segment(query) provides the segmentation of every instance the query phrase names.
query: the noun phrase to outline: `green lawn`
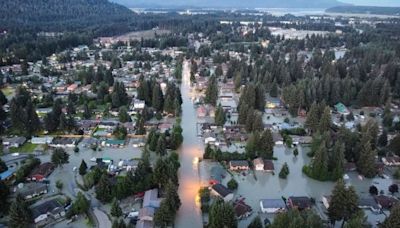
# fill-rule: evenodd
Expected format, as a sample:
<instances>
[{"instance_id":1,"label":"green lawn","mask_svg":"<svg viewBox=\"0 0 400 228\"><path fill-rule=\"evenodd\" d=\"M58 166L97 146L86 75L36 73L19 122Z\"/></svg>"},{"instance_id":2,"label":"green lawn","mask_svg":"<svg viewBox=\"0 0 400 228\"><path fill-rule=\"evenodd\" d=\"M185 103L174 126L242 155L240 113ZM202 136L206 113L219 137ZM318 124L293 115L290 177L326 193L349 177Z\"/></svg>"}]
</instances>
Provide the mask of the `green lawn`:
<instances>
[{"instance_id":1,"label":"green lawn","mask_svg":"<svg viewBox=\"0 0 400 228\"><path fill-rule=\"evenodd\" d=\"M5 87L7 88L3 88L2 91L3 92L5 96L9 96L13 94L14 93L14 89L11 87Z\"/></svg>"},{"instance_id":2,"label":"green lawn","mask_svg":"<svg viewBox=\"0 0 400 228\"><path fill-rule=\"evenodd\" d=\"M24 145L18 148L10 148L10 152L15 153L15 152L26 153L30 153L34 151L37 145L30 143L25 143Z\"/></svg>"}]
</instances>

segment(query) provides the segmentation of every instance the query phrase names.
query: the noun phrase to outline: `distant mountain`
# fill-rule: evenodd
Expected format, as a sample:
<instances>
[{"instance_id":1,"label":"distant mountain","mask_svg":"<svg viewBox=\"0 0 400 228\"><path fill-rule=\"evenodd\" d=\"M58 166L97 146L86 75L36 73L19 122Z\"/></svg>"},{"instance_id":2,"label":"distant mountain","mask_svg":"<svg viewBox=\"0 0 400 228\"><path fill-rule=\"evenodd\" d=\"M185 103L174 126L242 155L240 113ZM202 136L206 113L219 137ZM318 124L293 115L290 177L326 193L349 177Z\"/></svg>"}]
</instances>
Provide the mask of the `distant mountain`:
<instances>
[{"instance_id":1,"label":"distant mountain","mask_svg":"<svg viewBox=\"0 0 400 228\"><path fill-rule=\"evenodd\" d=\"M386 15L391 15L396 16L394 15L400 16L400 7L386 7L366 6L338 6L327 9L326 12L337 13L342 13L363 14L367 14Z\"/></svg>"},{"instance_id":2,"label":"distant mountain","mask_svg":"<svg viewBox=\"0 0 400 228\"><path fill-rule=\"evenodd\" d=\"M179 7L196 7L219 8L327 8L342 5L348 5L336 0L110 0L128 7L164 7L168 8Z\"/></svg>"},{"instance_id":3,"label":"distant mountain","mask_svg":"<svg viewBox=\"0 0 400 228\"><path fill-rule=\"evenodd\" d=\"M72 30L79 28L85 28L93 26L102 26L114 23L122 23L131 19L135 15L132 11L125 7L118 4L112 3L107 0L0 0L0 29L19 28L30 28L55 31Z\"/></svg>"}]
</instances>

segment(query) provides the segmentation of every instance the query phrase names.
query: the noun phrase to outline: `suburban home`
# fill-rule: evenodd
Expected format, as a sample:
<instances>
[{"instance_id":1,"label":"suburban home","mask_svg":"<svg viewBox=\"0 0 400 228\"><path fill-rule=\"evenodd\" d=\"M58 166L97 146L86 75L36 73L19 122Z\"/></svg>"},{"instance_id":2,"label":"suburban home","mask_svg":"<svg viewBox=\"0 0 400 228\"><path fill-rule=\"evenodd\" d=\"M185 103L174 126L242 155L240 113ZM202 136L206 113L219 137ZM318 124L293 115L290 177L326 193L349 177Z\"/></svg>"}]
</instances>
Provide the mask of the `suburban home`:
<instances>
[{"instance_id":1,"label":"suburban home","mask_svg":"<svg viewBox=\"0 0 400 228\"><path fill-rule=\"evenodd\" d=\"M272 161L271 160L267 160L260 158L258 158L253 160L253 164L256 171L260 171L273 172L274 170L274 165Z\"/></svg>"},{"instance_id":2,"label":"suburban home","mask_svg":"<svg viewBox=\"0 0 400 228\"><path fill-rule=\"evenodd\" d=\"M9 180L12 178L15 172L15 170L13 169L9 169L1 173L0 174L0 180L8 181Z\"/></svg>"},{"instance_id":3,"label":"suburban home","mask_svg":"<svg viewBox=\"0 0 400 228\"><path fill-rule=\"evenodd\" d=\"M204 143L207 144L214 144L216 142L216 138L211 136L208 136L210 137L206 137L204 140Z\"/></svg>"},{"instance_id":4,"label":"suburban home","mask_svg":"<svg viewBox=\"0 0 400 228\"><path fill-rule=\"evenodd\" d=\"M76 146L77 139L75 138L59 137L57 137L53 139L50 145L51 147L62 148L72 148Z\"/></svg>"},{"instance_id":5,"label":"suburban home","mask_svg":"<svg viewBox=\"0 0 400 228\"><path fill-rule=\"evenodd\" d=\"M257 158L253 160L253 165L255 170L258 171L263 171L264 169L264 160L261 158Z\"/></svg>"},{"instance_id":6,"label":"suburban home","mask_svg":"<svg viewBox=\"0 0 400 228\"><path fill-rule=\"evenodd\" d=\"M129 171L134 170L138 167L139 161L140 160L135 160L131 159L133 160L123 160L119 161L118 166L119 167L125 169L127 170L125 171Z\"/></svg>"},{"instance_id":7,"label":"suburban home","mask_svg":"<svg viewBox=\"0 0 400 228\"><path fill-rule=\"evenodd\" d=\"M143 220L139 220L136 225L135 227L138 228L152 228L154 227L154 223L151 221Z\"/></svg>"},{"instance_id":8,"label":"suburban home","mask_svg":"<svg viewBox=\"0 0 400 228\"><path fill-rule=\"evenodd\" d=\"M161 200L162 199L158 198L158 189L151 189L146 191L143 200L143 207L148 207L159 208Z\"/></svg>"},{"instance_id":9,"label":"suburban home","mask_svg":"<svg viewBox=\"0 0 400 228\"><path fill-rule=\"evenodd\" d=\"M235 201L233 206L236 216L238 219L242 219L246 218L250 216L252 211L252 208L243 201L245 200L237 200L239 201Z\"/></svg>"},{"instance_id":10,"label":"suburban home","mask_svg":"<svg viewBox=\"0 0 400 228\"><path fill-rule=\"evenodd\" d=\"M210 175L210 184L214 184L221 183L223 178L225 177L225 170L222 166L218 165L219 166L214 166L211 168Z\"/></svg>"},{"instance_id":11,"label":"suburban home","mask_svg":"<svg viewBox=\"0 0 400 228\"><path fill-rule=\"evenodd\" d=\"M392 156L388 157L384 157L382 158L382 162L387 166L400 166L400 157L396 156Z\"/></svg>"},{"instance_id":12,"label":"suburban home","mask_svg":"<svg viewBox=\"0 0 400 228\"><path fill-rule=\"evenodd\" d=\"M197 115L197 117L202 118L206 117L207 115L207 108L206 110L205 106L202 105L198 107L196 111Z\"/></svg>"},{"instance_id":13,"label":"suburban home","mask_svg":"<svg viewBox=\"0 0 400 228\"><path fill-rule=\"evenodd\" d=\"M139 216L138 216L140 220L151 221L153 221L154 216L155 212L155 209L152 207L144 207L139 210Z\"/></svg>"},{"instance_id":14,"label":"suburban home","mask_svg":"<svg viewBox=\"0 0 400 228\"><path fill-rule=\"evenodd\" d=\"M273 174L274 170L274 164L272 160L265 160L264 158L264 169L262 169L266 172L272 172Z\"/></svg>"},{"instance_id":15,"label":"suburban home","mask_svg":"<svg viewBox=\"0 0 400 228\"><path fill-rule=\"evenodd\" d=\"M270 109L280 108L282 107L282 103L280 99L278 98L269 97L266 99L265 108Z\"/></svg>"},{"instance_id":16,"label":"suburban home","mask_svg":"<svg viewBox=\"0 0 400 228\"><path fill-rule=\"evenodd\" d=\"M249 170L249 165L248 161L244 160L233 160L229 162L229 169L235 171L245 170Z\"/></svg>"},{"instance_id":17,"label":"suburban home","mask_svg":"<svg viewBox=\"0 0 400 228\"><path fill-rule=\"evenodd\" d=\"M399 200L393 197L384 195L378 195L374 197L375 200L380 207L380 208L385 209L391 209L391 207L399 202Z\"/></svg>"},{"instance_id":18,"label":"suburban home","mask_svg":"<svg viewBox=\"0 0 400 228\"><path fill-rule=\"evenodd\" d=\"M281 133L275 132L272 133L274 143L276 144L274 145L283 145L283 137L279 134Z\"/></svg>"},{"instance_id":19,"label":"suburban home","mask_svg":"<svg viewBox=\"0 0 400 228\"><path fill-rule=\"evenodd\" d=\"M56 220L60 218L65 216L65 210L63 205L55 199L54 199L42 203L36 206L31 207L32 215L33 219L36 224L40 222L48 221L49 218Z\"/></svg>"},{"instance_id":20,"label":"suburban home","mask_svg":"<svg viewBox=\"0 0 400 228\"><path fill-rule=\"evenodd\" d=\"M295 208L299 210L304 210L309 209L311 208L313 203L309 197L302 196L298 197L292 196L288 198L288 206L291 208Z\"/></svg>"},{"instance_id":21,"label":"suburban home","mask_svg":"<svg viewBox=\"0 0 400 228\"><path fill-rule=\"evenodd\" d=\"M53 141L54 137L49 136L45 136L43 137L32 137L31 142L33 144L42 145L49 144Z\"/></svg>"},{"instance_id":22,"label":"suburban home","mask_svg":"<svg viewBox=\"0 0 400 228\"><path fill-rule=\"evenodd\" d=\"M6 137L8 138L3 138L3 145L7 147L13 148L17 148L21 146L26 142L26 138L24 137Z\"/></svg>"},{"instance_id":23,"label":"suburban home","mask_svg":"<svg viewBox=\"0 0 400 228\"><path fill-rule=\"evenodd\" d=\"M56 166L52 163L48 162L40 164L38 167L37 167L31 171L27 178L28 181L41 181L46 178L54 171L55 167Z\"/></svg>"},{"instance_id":24,"label":"suburban home","mask_svg":"<svg viewBox=\"0 0 400 228\"><path fill-rule=\"evenodd\" d=\"M138 99L134 99L133 102L133 108L136 110L141 110L145 108L145 101L139 100Z\"/></svg>"},{"instance_id":25,"label":"suburban home","mask_svg":"<svg viewBox=\"0 0 400 228\"><path fill-rule=\"evenodd\" d=\"M218 183L211 186L211 194L214 194L212 195L220 197L226 202L228 202L232 200L234 196L233 193L233 192L223 185Z\"/></svg>"},{"instance_id":26,"label":"suburban home","mask_svg":"<svg viewBox=\"0 0 400 228\"><path fill-rule=\"evenodd\" d=\"M262 199L261 201L260 199L260 204L261 212L266 213L278 213L286 210L286 206L285 202L281 199Z\"/></svg>"},{"instance_id":27,"label":"suburban home","mask_svg":"<svg viewBox=\"0 0 400 228\"><path fill-rule=\"evenodd\" d=\"M338 104L334 105L335 110L340 114L343 115L349 115L350 113L350 112L346 106L342 103L336 103Z\"/></svg>"},{"instance_id":28,"label":"suburban home","mask_svg":"<svg viewBox=\"0 0 400 228\"><path fill-rule=\"evenodd\" d=\"M376 202L374 198L370 197L366 198L360 198L358 201L358 207L361 209L368 209L372 211L373 212L379 212L381 209L380 205Z\"/></svg>"},{"instance_id":29,"label":"suburban home","mask_svg":"<svg viewBox=\"0 0 400 228\"><path fill-rule=\"evenodd\" d=\"M112 147L114 148L123 147L125 144L125 140L109 139L106 140L101 143L102 146Z\"/></svg>"},{"instance_id":30,"label":"suburban home","mask_svg":"<svg viewBox=\"0 0 400 228\"><path fill-rule=\"evenodd\" d=\"M30 183L24 184L22 188L18 188L16 191L16 193L21 195L24 199L30 199L36 197L40 195L45 194L48 192L48 188L46 184L42 183L38 183L32 182L34 183Z\"/></svg>"}]
</instances>

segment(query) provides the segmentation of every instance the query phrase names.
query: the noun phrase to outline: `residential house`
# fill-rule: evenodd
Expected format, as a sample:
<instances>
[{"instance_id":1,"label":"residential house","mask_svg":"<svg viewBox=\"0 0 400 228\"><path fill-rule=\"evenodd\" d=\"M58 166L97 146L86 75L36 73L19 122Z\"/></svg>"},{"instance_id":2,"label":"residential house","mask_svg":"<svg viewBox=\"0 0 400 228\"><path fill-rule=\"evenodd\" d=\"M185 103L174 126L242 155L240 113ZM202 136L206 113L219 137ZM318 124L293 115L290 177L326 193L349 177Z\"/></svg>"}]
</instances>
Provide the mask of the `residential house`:
<instances>
[{"instance_id":1,"label":"residential house","mask_svg":"<svg viewBox=\"0 0 400 228\"><path fill-rule=\"evenodd\" d=\"M151 221L143 220L139 220L136 225L135 227L138 228L152 228L154 227L154 223Z\"/></svg>"},{"instance_id":2,"label":"residential house","mask_svg":"<svg viewBox=\"0 0 400 228\"><path fill-rule=\"evenodd\" d=\"M334 105L335 110L340 114L343 115L349 115L350 113L349 109L342 103L336 103L338 104Z\"/></svg>"},{"instance_id":3,"label":"residential house","mask_svg":"<svg viewBox=\"0 0 400 228\"><path fill-rule=\"evenodd\" d=\"M298 197L292 196L288 198L288 206L291 208L295 208L299 210L301 210L310 209L312 206L312 202L310 198L308 197L302 196Z\"/></svg>"},{"instance_id":4,"label":"residential house","mask_svg":"<svg viewBox=\"0 0 400 228\"><path fill-rule=\"evenodd\" d=\"M144 207L139 210L139 220L149 221L153 221L154 216L155 212L155 208L151 207Z\"/></svg>"},{"instance_id":5,"label":"residential house","mask_svg":"<svg viewBox=\"0 0 400 228\"><path fill-rule=\"evenodd\" d=\"M53 142L54 137L49 136L46 136L42 137L32 137L31 142L33 144L40 145L51 144L52 140Z\"/></svg>"},{"instance_id":6,"label":"residential house","mask_svg":"<svg viewBox=\"0 0 400 228\"><path fill-rule=\"evenodd\" d=\"M206 117L207 115L207 108L206 110L205 106L201 105L197 108L196 113L197 113L197 117L202 118Z\"/></svg>"},{"instance_id":7,"label":"residential house","mask_svg":"<svg viewBox=\"0 0 400 228\"><path fill-rule=\"evenodd\" d=\"M279 134L281 133L275 132L272 133L274 143L276 144L274 145L283 145L283 137Z\"/></svg>"},{"instance_id":8,"label":"residential house","mask_svg":"<svg viewBox=\"0 0 400 228\"><path fill-rule=\"evenodd\" d=\"M28 181L41 181L46 178L54 171L55 167L56 166L52 163L48 162L40 164L38 167L37 167L31 171L27 178Z\"/></svg>"},{"instance_id":9,"label":"residential house","mask_svg":"<svg viewBox=\"0 0 400 228\"><path fill-rule=\"evenodd\" d=\"M248 161L244 160L233 160L229 162L229 169L235 171L245 170L249 170L249 165Z\"/></svg>"},{"instance_id":10,"label":"residential house","mask_svg":"<svg viewBox=\"0 0 400 228\"><path fill-rule=\"evenodd\" d=\"M62 148L72 148L76 146L77 139L75 138L59 137L57 137L53 139L50 145L51 147Z\"/></svg>"},{"instance_id":11,"label":"residential house","mask_svg":"<svg viewBox=\"0 0 400 228\"><path fill-rule=\"evenodd\" d=\"M211 186L211 194L214 194L212 195L220 197L226 202L228 202L232 200L234 196L233 193L233 192L223 185L218 183Z\"/></svg>"},{"instance_id":12,"label":"residential house","mask_svg":"<svg viewBox=\"0 0 400 228\"><path fill-rule=\"evenodd\" d=\"M103 146L111 147L115 148L122 147L125 145L125 140L112 139L108 139L104 141L100 144Z\"/></svg>"},{"instance_id":13,"label":"residential house","mask_svg":"<svg viewBox=\"0 0 400 228\"><path fill-rule=\"evenodd\" d=\"M16 191L18 195L19 194L25 199L30 199L39 196L48 192L48 188L46 184L42 183L37 183L33 182L35 183L28 183L23 185L22 188L18 188Z\"/></svg>"},{"instance_id":14,"label":"residential house","mask_svg":"<svg viewBox=\"0 0 400 228\"><path fill-rule=\"evenodd\" d=\"M261 212L266 213L278 213L286 210L286 206L284 201L281 199L262 199L261 201L260 199L260 204Z\"/></svg>"},{"instance_id":15,"label":"residential house","mask_svg":"<svg viewBox=\"0 0 400 228\"><path fill-rule=\"evenodd\" d=\"M122 160L118 163L118 167L125 169L127 170L125 171L129 171L134 170L138 167L139 161L140 160L135 160L131 159L133 160Z\"/></svg>"},{"instance_id":16,"label":"residential house","mask_svg":"<svg viewBox=\"0 0 400 228\"><path fill-rule=\"evenodd\" d=\"M376 195L378 196L374 196L374 198L376 202L380 207L380 208L385 209L391 209L393 205L397 204L400 201L394 197L390 196L382 195Z\"/></svg>"},{"instance_id":17,"label":"residential house","mask_svg":"<svg viewBox=\"0 0 400 228\"><path fill-rule=\"evenodd\" d=\"M1 173L0 174L0 180L6 181L11 180L11 179L13 176L15 172L15 170L13 169L9 169Z\"/></svg>"},{"instance_id":18,"label":"residential house","mask_svg":"<svg viewBox=\"0 0 400 228\"><path fill-rule=\"evenodd\" d=\"M368 209L374 212L379 212L381 209L377 202L376 202L374 198L370 197L366 197L368 198L360 198L358 201L358 207L361 209Z\"/></svg>"},{"instance_id":19,"label":"residential house","mask_svg":"<svg viewBox=\"0 0 400 228\"><path fill-rule=\"evenodd\" d=\"M32 215L35 224L39 223L40 222L44 222L48 221L49 218L56 220L60 218L65 216L65 211L64 207L60 202L55 199L54 199L42 203L36 206L31 207Z\"/></svg>"},{"instance_id":20,"label":"residential house","mask_svg":"<svg viewBox=\"0 0 400 228\"><path fill-rule=\"evenodd\" d=\"M3 145L7 147L13 148L17 148L21 146L26 142L26 138L24 137L6 137L8 138L3 138Z\"/></svg>"},{"instance_id":21,"label":"residential house","mask_svg":"<svg viewBox=\"0 0 400 228\"><path fill-rule=\"evenodd\" d=\"M235 201L233 206L234 208L235 213L237 218L239 219L243 219L249 217L251 215L252 209L250 206L245 203L243 199L241 200Z\"/></svg>"},{"instance_id":22,"label":"residential house","mask_svg":"<svg viewBox=\"0 0 400 228\"><path fill-rule=\"evenodd\" d=\"M257 158L253 160L253 165L255 170L258 171L263 171L264 169L264 160L261 158Z\"/></svg>"},{"instance_id":23,"label":"residential house","mask_svg":"<svg viewBox=\"0 0 400 228\"><path fill-rule=\"evenodd\" d=\"M143 207L149 207L158 208L160 205L161 200L162 199L158 198L158 189L151 189L146 191L143 199Z\"/></svg>"},{"instance_id":24,"label":"residential house","mask_svg":"<svg viewBox=\"0 0 400 228\"><path fill-rule=\"evenodd\" d=\"M382 162L387 166L400 166L400 157L396 156L387 156L389 157L384 157L382 158Z\"/></svg>"}]
</instances>

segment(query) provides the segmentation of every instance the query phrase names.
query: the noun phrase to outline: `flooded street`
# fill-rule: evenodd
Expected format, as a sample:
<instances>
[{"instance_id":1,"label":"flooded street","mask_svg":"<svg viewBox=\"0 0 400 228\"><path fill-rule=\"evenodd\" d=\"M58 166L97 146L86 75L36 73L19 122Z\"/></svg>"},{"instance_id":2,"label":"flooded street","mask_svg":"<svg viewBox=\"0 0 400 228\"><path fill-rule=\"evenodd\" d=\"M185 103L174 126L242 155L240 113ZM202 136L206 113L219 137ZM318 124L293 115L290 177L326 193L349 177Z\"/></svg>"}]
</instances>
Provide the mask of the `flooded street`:
<instances>
[{"instance_id":1,"label":"flooded street","mask_svg":"<svg viewBox=\"0 0 400 228\"><path fill-rule=\"evenodd\" d=\"M182 109L182 124L184 140L179 154L181 166L179 170L179 194L182 204L177 214L175 225L179 228L184 228L189 227L194 228L203 227L202 223L201 212L199 205L198 192L200 185L200 181L198 165L198 158L202 157L203 151L203 145L201 141L197 136L196 126L197 118L194 107L189 94L190 92L190 70L188 62L185 62L183 69L183 79L181 87L181 91L183 100Z\"/></svg>"}]
</instances>

